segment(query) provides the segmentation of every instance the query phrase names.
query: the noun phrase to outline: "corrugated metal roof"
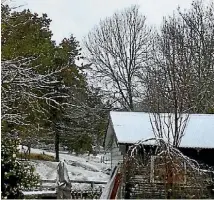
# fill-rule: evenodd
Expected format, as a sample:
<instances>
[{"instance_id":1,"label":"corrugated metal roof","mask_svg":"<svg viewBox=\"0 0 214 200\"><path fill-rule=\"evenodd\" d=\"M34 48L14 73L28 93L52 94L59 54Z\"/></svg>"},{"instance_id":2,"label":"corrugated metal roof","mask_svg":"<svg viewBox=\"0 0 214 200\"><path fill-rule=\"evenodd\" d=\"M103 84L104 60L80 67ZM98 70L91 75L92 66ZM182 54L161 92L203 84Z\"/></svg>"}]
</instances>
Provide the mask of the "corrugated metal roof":
<instances>
[{"instance_id":1,"label":"corrugated metal roof","mask_svg":"<svg viewBox=\"0 0 214 200\"><path fill-rule=\"evenodd\" d=\"M110 115L114 130L119 143L134 143L140 140L154 137L154 135L150 119L153 118L151 114L142 112L121 112L111 111ZM190 114L186 128L184 132L184 135L181 141L180 147L199 148L214 148L214 114ZM168 114L161 114L162 118ZM168 120L164 120L165 122ZM166 130L166 124L165 127Z\"/></svg>"}]
</instances>

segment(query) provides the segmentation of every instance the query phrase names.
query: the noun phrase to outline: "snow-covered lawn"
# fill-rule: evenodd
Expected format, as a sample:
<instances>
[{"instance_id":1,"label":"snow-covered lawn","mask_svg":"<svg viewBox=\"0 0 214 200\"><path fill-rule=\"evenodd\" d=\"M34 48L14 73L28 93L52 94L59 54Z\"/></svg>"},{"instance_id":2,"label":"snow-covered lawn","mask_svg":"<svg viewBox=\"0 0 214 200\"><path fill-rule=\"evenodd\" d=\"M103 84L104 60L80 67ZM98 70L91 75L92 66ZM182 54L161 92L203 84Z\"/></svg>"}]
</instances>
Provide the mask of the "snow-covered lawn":
<instances>
[{"instance_id":1,"label":"snow-covered lawn","mask_svg":"<svg viewBox=\"0 0 214 200\"><path fill-rule=\"evenodd\" d=\"M109 177L110 176L106 174L106 169L110 168L109 164L101 163L101 156L105 156L100 154L101 155L93 156L83 155L79 156L68 154L60 153L59 157L61 161L66 161L67 165L69 176L71 180L78 180L85 181L83 180L92 181L108 181ZM39 177L43 180L55 180L57 175L57 168L58 162L43 161L37 160L34 160L30 161L33 166L35 166L36 172L41 176ZM31 152L33 153L44 154L55 156L55 154L54 153L39 149L33 149L32 147ZM72 184L75 185L77 184Z\"/></svg>"}]
</instances>

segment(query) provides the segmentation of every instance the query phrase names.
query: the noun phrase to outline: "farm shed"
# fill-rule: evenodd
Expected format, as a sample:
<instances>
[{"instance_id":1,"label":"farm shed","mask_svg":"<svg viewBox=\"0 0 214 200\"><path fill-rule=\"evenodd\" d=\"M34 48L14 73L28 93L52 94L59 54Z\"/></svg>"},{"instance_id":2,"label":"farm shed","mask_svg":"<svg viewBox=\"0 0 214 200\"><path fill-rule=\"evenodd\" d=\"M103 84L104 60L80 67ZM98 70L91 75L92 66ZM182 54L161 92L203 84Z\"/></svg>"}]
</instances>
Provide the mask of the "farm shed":
<instances>
[{"instance_id":1,"label":"farm shed","mask_svg":"<svg viewBox=\"0 0 214 200\"><path fill-rule=\"evenodd\" d=\"M110 112L109 126L105 138L105 148L111 155L111 166L113 170L119 163L125 163L124 158L130 146L131 146L138 141L150 138L154 138L153 128L151 124L151 116L149 113L137 112ZM158 172L158 177L161 173L160 163L155 163L159 160L152 156L150 156L142 162L140 167L136 167L136 164L134 160L128 163L129 166L120 165L124 167L126 172L132 172L122 180L120 187L120 197L125 198L165 198L168 194L168 190L166 190L166 184L162 181L156 178L156 173ZM182 138L179 149L183 154L193 159L210 166L214 166L214 161L212 158L214 154L214 115L208 114L192 114L188 116L188 122L185 129L183 138ZM183 164L182 174L177 177L178 184L173 184L175 198L209 198L214 194L211 194L213 189L212 178L208 173L203 174L192 171ZM155 148L155 144L151 141L145 143L145 150L149 152ZM163 116L166 114L160 114Z\"/></svg>"},{"instance_id":2,"label":"farm shed","mask_svg":"<svg viewBox=\"0 0 214 200\"><path fill-rule=\"evenodd\" d=\"M130 145L132 145L140 140L144 139L153 138L154 135L150 119L151 115L149 113L141 112L123 112L111 111L110 114L108 128L105 137L104 145L106 151L111 153L111 166L112 168L120 162L123 161L123 157L126 153ZM180 150L186 155L211 166L214 166L214 159L210 159L214 156L214 114L190 114L186 129L185 129L183 138L182 138L180 146ZM147 145L153 145L151 142Z\"/></svg>"}]
</instances>

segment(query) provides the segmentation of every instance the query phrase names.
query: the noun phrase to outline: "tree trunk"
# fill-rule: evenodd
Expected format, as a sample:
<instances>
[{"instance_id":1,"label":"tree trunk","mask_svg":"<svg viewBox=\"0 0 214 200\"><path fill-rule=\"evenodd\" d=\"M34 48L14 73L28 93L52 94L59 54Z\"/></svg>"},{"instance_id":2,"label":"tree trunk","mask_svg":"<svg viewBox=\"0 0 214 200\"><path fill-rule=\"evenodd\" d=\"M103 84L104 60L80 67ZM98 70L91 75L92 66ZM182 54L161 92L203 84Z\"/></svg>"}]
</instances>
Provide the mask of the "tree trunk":
<instances>
[{"instance_id":1,"label":"tree trunk","mask_svg":"<svg viewBox=\"0 0 214 200\"><path fill-rule=\"evenodd\" d=\"M59 133L57 130L55 133L55 161L59 162Z\"/></svg>"}]
</instances>

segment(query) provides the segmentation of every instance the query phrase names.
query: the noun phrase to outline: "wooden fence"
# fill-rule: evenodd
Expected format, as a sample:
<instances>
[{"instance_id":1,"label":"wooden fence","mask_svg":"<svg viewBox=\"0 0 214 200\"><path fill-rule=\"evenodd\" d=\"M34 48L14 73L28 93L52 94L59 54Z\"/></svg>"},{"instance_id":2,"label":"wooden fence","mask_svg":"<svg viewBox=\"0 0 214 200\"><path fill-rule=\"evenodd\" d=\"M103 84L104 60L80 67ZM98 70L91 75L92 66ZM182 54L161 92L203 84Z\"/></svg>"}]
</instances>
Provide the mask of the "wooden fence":
<instances>
[{"instance_id":1,"label":"wooden fence","mask_svg":"<svg viewBox=\"0 0 214 200\"><path fill-rule=\"evenodd\" d=\"M102 186L107 184L107 182L103 181L88 181L74 180L70 180L71 183L85 184L89 184L91 186L87 189L82 189L84 190L78 189L72 189L71 187L71 193L72 199L99 199L102 193L102 188L103 190ZM44 199L42 198L56 199L57 194L56 193L56 180L41 180L40 183L36 189L35 187L35 191L25 191L23 192L26 198L37 198ZM101 187L97 188L96 189L95 185L100 185Z\"/></svg>"},{"instance_id":2,"label":"wooden fence","mask_svg":"<svg viewBox=\"0 0 214 200\"><path fill-rule=\"evenodd\" d=\"M108 183L105 181L94 181L78 180L70 180L71 184L74 183L85 184L89 184L91 187L91 189L94 189L95 185L104 185ZM41 180L39 186L40 189L50 189L50 190L54 188L56 188L56 180Z\"/></svg>"}]
</instances>

